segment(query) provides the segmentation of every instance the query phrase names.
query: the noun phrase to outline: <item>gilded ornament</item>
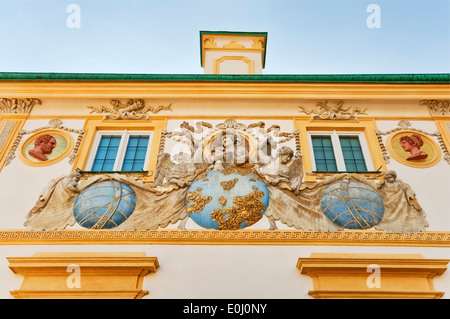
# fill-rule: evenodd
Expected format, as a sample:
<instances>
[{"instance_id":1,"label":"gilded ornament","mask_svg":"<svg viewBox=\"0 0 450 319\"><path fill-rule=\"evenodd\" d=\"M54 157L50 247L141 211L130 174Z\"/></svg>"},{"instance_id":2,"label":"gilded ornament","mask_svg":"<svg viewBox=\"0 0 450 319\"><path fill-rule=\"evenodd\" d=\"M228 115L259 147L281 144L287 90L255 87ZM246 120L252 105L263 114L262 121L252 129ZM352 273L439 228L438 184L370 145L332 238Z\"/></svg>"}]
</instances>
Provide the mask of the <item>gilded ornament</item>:
<instances>
[{"instance_id":1,"label":"gilded ornament","mask_svg":"<svg viewBox=\"0 0 450 319\"><path fill-rule=\"evenodd\" d=\"M261 191L256 191L244 196L237 196L233 198L233 206L225 209L214 209L211 214L211 218L219 224L217 230L232 230L241 229L242 222L246 222L247 227L252 225L261 219L261 211L266 209L265 205L261 202L261 198L265 197L265 193Z\"/></svg>"},{"instance_id":2,"label":"gilded ornament","mask_svg":"<svg viewBox=\"0 0 450 319\"><path fill-rule=\"evenodd\" d=\"M211 201L212 197L210 196L203 196L201 192L202 191L195 191L193 192L189 192L187 195L187 201L189 202L193 202L194 204L187 207L187 212L190 213L199 213L204 209L205 205Z\"/></svg>"},{"instance_id":3,"label":"gilded ornament","mask_svg":"<svg viewBox=\"0 0 450 319\"><path fill-rule=\"evenodd\" d=\"M235 179L227 181L223 181L220 183L223 189L225 190L229 190L233 188L234 188L234 187L238 181L238 180L236 177Z\"/></svg>"}]
</instances>

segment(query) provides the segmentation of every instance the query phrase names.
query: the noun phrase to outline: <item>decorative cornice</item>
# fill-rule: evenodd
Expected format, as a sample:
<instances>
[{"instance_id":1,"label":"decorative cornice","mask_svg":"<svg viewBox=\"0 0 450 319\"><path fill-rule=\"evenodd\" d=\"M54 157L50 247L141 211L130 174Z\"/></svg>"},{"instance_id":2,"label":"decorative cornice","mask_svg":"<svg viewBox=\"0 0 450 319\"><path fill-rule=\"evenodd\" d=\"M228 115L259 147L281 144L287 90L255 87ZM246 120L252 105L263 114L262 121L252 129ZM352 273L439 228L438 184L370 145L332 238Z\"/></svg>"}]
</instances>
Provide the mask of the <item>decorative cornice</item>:
<instances>
[{"instance_id":1,"label":"decorative cornice","mask_svg":"<svg viewBox=\"0 0 450 319\"><path fill-rule=\"evenodd\" d=\"M125 77L120 82L120 76L115 80L89 78L71 81L69 76L67 80L49 81L2 81L0 73L0 80L4 97L24 97L38 95L43 98L55 99L62 98L84 98L108 99L120 92L121 98L160 99L167 99L171 100L188 98L203 99L233 98L248 99L298 100L300 96L305 100L347 100L356 99L387 100L426 99L434 98L441 99L448 99L450 85L438 82L392 82L376 81L372 82L363 78L359 82L357 77L344 79L336 78L336 81L330 81L334 78L323 78L321 82L319 77L265 77L265 75L229 75L221 74L208 77L198 77L186 78L176 76L172 78L156 77L154 81L146 80L140 80L137 76L134 81Z\"/></svg>"},{"instance_id":2,"label":"decorative cornice","mask_svg":"<svg viewBox=\"0 0 450 319\"><path fill-rule=\"evenodd\" d=\"M20 288L9 292L17 299L57 299L65 298L74 299L139 299L148 294L148 290L142 290L144 278L147 274L155 272L159 266L158 257L148 257L143 253L121 253L99 252L79 253L57 252L50 253L36 253L30 257L8 257L9 267L15 274L23 275L24 279ZM70 275L70 271L75 271Z\"/></svg>"},{"instance_id":3,"label":"decorative cornice","mask_svg":"<svg viewBox=\"0 0 450 319\"><path fill-rule=\"evenodd\" d=\"M33 231L8 229L0 231L0 245L72 245L85 244L89 245L108 244L129 244L188 245L307 245L346 246L394 246L417 247L450 247L450 231L430 231L415 233L390 233L372 230L357 231L319 232L288 230L241 230L237 231L227 230L190 230L168 229L140 231L84 230Z\"/></svg>"},{"instance_id":4,"label":"decorative cornice","mask_svg":"<svg viewBox=\"0 0 450 319\"><path fill-rule=\"evenodd\" d=\"M397 299L402 298L428 298L437 299L442 297L445 293L434 290L433 278L437 275L442 275L447 269L448 259L425 259L421 254L366 254L314 253L308 258L298 258L297 267L302 274L310 276L313 280L313 288L307 293L316 298L347 298L358 299L393 298Z\"/></svg>"}]
</instances>

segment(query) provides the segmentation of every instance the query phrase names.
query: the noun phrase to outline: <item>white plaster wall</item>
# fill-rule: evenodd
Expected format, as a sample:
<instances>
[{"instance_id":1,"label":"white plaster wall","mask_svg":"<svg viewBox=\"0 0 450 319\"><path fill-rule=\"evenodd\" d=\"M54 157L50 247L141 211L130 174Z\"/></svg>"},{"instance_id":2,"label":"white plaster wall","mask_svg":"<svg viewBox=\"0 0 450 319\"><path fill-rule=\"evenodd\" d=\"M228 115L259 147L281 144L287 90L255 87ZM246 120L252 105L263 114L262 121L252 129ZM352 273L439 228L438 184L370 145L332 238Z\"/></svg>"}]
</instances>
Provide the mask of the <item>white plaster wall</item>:
<instances>
[{"instance_id":1,"label":"white plaster wall","mask_svg":"<svg viewBox=\"0 0 450 319\"><path fill-rule=\"evenodd\" d=\"M409 184L415 193L420 204L427 215L427 219L430 225L427 230L434 231L450 231L450 216L449 212L450 204L450 163L444 160L442 155L441 160L434 166L427 168L416 168L404 165L398 162L391 156L390 161L386 167L397 172L398 178ZM429 133L433 133L439 131L433 121L410 121L412 128L423 130ZM380 131L385 132L398 127L398 121L377 121L377 126ZM385 146L388 135L382 136ZM434 137L428 136L431 138L437 143L437 141Z\"/></svg>"},{"instance_id":2,"label":"white plaster wall","mask_svg":"<svg viewBox=\"0 0 450 319\"><path fill-rule=\"evenodd\" d=\"M98 245L68 246L59 245L41 246L3 246L0 255L0 299L12 299L9 291L19 289L23 279L21 275L13 274L8 267L7 257L28 257L37 252L145 252L148 257L158 257L160 268L154 273L147 275L142 288L150 293L143 298L158 299L216 299L220 298L231 299L253 298L258 299L311 299L307 292L313 289L312 278L301 274L296 267L298 258L310 257L311 253L347 253L422 254L423 258L450 259L450 248L390 247L369 247L311 246L260 246L220 245L118 245L102 246ZM433 281L436 290L445 292L443 299L450 299L450 274L448 270L441 276L437 276ZM381 289L383 286L383 274L381 269Z\"/></svg>"}]
</instances>

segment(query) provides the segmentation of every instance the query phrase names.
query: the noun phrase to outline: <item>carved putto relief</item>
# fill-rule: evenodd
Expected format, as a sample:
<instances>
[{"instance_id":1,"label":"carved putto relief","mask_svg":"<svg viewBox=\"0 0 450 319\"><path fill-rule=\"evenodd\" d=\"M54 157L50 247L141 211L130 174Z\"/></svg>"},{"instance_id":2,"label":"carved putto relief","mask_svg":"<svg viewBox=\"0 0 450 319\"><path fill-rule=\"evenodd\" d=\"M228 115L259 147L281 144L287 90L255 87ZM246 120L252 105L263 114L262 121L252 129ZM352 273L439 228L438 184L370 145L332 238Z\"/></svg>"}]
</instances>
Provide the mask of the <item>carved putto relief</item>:
<instances>
[{"instance_id":1,"label":"carved putto relief","mask_svg":"<svg viewBox=\"0 0 450 319\"><path fill-rule=\"evenodd\" d=\"M206 122L182 122L178 129L163 132L153 184L145 183L136 177L119 174L100 174L82 177L79 172L51 181L27 216L26 227L36 230L63 229L67 227L82 227L92 229L137 230L152 230L178 223L178 228L185 230L189 219L201 228L221 230L239 230L253 225L267 217L270 230L278 229L277 223L307 231L338 231L346 229L375 229L391 232L423 232L428 225L427 218L409 185L398 179L395 172L387 172L383 182L368 180L364 175L343 173L330 176L314 184L303 184L302 156L298 131L282 132L278 124L267 127L263 121L247 124L230 119L216 125Z\"/></svg>"},{"instance_id":2,"label":"carved putto relief","mask_svg":"<svg viewBox=\"0 0 450 319\"><path fill-rule=\"evenodd\" d=\"M145 105L145 101L142 99L130 99L125 102L124 103L116 99L112 99L110 102L111 106L103 106L99 107L93 106L88 106L88 108L92 110L90 113L107 113L104 115L104 119L121 120L138 120L149 119L149 113L155 114L163 110L168 110L172 111L171 107L172 105L170 104L166 106L160 105L156 107Z\"/></svg>"},{"instance_id":3,"label":"carved putto relief","mask_svg":"<svg viewBox=\"0 0 450 319\"><path fill-rule=\"evenodd\" d=\"M303 106L298 106L301 112L305 113L307 115L311 115L311 120L357 120L359 115L366 115L366 109L363 110L357 107L343 107L343 101L339 101L336 105L329 106L327 101L323 102L316 102L316 109L306 110Z\"/></svg>"}]
</instances>

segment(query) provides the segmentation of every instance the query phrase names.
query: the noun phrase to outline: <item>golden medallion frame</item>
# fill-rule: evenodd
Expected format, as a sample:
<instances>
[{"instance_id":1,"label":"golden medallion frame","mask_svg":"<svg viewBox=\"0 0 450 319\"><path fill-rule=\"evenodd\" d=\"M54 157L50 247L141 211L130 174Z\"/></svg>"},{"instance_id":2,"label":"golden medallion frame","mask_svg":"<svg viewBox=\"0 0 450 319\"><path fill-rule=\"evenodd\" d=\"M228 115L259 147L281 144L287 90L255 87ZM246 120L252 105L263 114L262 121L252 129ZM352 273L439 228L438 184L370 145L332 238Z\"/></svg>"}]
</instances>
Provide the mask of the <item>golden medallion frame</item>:
<instances>
[{"instance_id":1,"label":"golden medallion frame","mask_svg":"<svg viewBox=\"0 0 450 319\"><path fill-rule=\"evenodd\" d=\"M18 154L19 159L25 164L29 166L38 167L49 166L54 164L62 160L68 156L72 150L74 146L74 139L70 133L62 130L56 129L45 129L34 133L27 138L22 144L20 150ZM44 134L55 135L65 140L67 144L64 150L59 154L53 158L45 161L35 161L29 158L27 154L26 155L27 148L37 137Z\"/></svg>"},{"instance_id":2,"label":"golden medallion frame","mask_svg":"<svg viewBox=\"0 0 450 319\"><path fill-rule=\"evenodd\" d=\"M386 141L386 147L390 155L398 162L404 165L417 168L426 168L431 167L435 165L440 161L441 157L441 152L440 148L436 142L431 138L425 134L414 130L402 130L397 132L390 134ZM398 147L394 147L393 144L403 136L407 136L413 134L415 134L420 136L424 141L424 146L420 148L425 151L430 155L427 159L411 161L406 160L408 153L402 150L400 146Z\"/></svg>"}]
</instances>

